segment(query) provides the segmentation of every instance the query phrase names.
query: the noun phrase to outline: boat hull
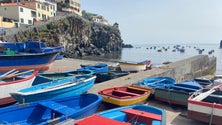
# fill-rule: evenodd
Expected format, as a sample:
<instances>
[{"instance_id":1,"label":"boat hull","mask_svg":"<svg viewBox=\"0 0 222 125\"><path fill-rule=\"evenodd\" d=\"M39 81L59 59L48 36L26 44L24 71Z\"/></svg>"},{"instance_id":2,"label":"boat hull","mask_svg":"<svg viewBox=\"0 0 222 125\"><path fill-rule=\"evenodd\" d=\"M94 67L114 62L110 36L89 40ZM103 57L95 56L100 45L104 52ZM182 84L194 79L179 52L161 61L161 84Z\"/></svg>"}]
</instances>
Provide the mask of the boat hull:
<instances>
[{"instance_id":1,"label":"boat hull","mask_svg":"<svg viewBox=\"0 0 222 125\"><path fill-rule=\"evenodd\" d=\"M10 93L13 92L14 92L20 89L32 86L32 84L38 73L36 70L35 72L32 72L34 73L30 75L23 79L7 82L3 83L4 82L0 83L1 94L0 92L0 106L6 105L12 103L17 102L11 97Z\"/></svg>"},{"instance_id":2,"label":"boat hull","mask_svg":"<svg viewBox=\"0 0 222 125\"><path fill-rule=\"evenodd\" d=\"M5 55L0 57L0 72L5 72L13 69L22 70L28 70L32 69L40 71L45 71L49 69L51 65L51 64L55 59L59 52L60 51L54 51L56 52L42 53L36 54L32 54L26 53L28 54L9 55Z\"/></svg>"},{"instance_id":3,"label":"boat hull","mask_svg":"<svg viewBox=\"0 0 222 125\"><path fill-rule=\"evenodd\" d=\"M0 109L0 124L15 124L30 125L37 124L46 125L59 123L65 120L70 118L74 119L78 119L89 116L90 115L96 112L96 111L102 100L103 99L99 96L95 94L84 94L80 95L72 96L65 98L53 99L41 101L34 102L22 105L16 105L3 108Z\"/></svg>"},{"instance_id":4,"label":"boat hull","mask_svg":"<svg viewBox=\"0 0 222 125\"><path fill-rule=\"evenodd\" d=\"M104 111L95 115L75 121L75 125L118 125L131 125L135 124L140 125L165 125L166 123L165 115L165 111L161 109L155 107L144 105L130 105L132 106L127 106L116 108L110 110Z\"/></svg>"},{"instance_id":5,"label":"boat hull","mask_svg":"<svg viewBox=\"0 0 222 125\"><path fill-rule=\"evenodd\" d=\"M173 104L187 106L187 100L191 94L184 92L177 91L171 90L166 89L156 88L154 92L154 96L155 100L158 100L169 103L169 104Z\"/></svg>"},{"instance_id":6,"label":"boat hull","mask_svg":"<svg viewBox=\"0 0 222 125\"><path fill-rule=\"evenodd\" d=\"M118 87L110 88L100 91L99 92L103 99L103 103L107 106L111 107L116 106L124 106L136 104L144 102L150 95L151 91L151 89L149 88L143 88L134 86L130 86L128 87Z\"/></svg>"},{"instance_id":7,"label":"boat hull","mask_svg":"<svg viewBox=\"0 0 222 125\"><path fill-rule=\"evenodd\" d=\"M222 105L215 104L211 103L197 102L193 101L189 101L188 106L188 118L199 121L206 122L204 123L209 123L217 125L221 125L222 113Z\"/></svg>"},{"instance_id":8,"label":"boat hull","mask_svg":"<svg viewBox=\"0 0 222 125\"><path fill-rule=\"evenodd\" d=\"M31 91L27 92L23 92L21 91L26 91L25 89L12 93L10 93L14 99L18 101L20 103L25 103L30 102L43 100L48 99L52 99L56 98L67 97L71 95L77 95L82 94L89 90L89 89L93 87L96 78L95 76L89 77L91 77L86 80L80 82L70 82L70 79L72 80L73 78L63 79L55 82L61 82L58 84L62 86L54 87L53 85L49 85L52 83L50 82L42 84L36 85L39 88L36 92L34 88L32 91L32 87L28 88ZM43 89L40 88L42 87ZM54 82L53 80L52 82ZM64 83L64 87L63 85ZM33 87L35 87L34 85ZM44 88L45 86L45 90Z\"/></svg>"},{"instance_id":9,"label":"boat hull","mask_svg":"<svg viewBox=\"0 0 222 125\"><path fill-rule=\"evenodd\" d=\"M222 92L221 90L222 86L220 85L218 85L211 89L203 89L199 90L190 96L188 100L188 118L199 121L204 122L211 124L217 125L221 125L222 113Z\"/></svg>"},{"instance_id":10,"label":"boat hull","mask_svg":"<svg viewBox=\"0 0 222 125\"><path fill-rule=\"evenodd\" d=\"M136 71L142 71L146 70L146 65L144 64L139 63L135 64L137 63L133 64L135 63L120 62L119 61L119 65L121 69L121 71L129 71L129 72L133 71L131 72Z\"/></svg>"}]
</instances>

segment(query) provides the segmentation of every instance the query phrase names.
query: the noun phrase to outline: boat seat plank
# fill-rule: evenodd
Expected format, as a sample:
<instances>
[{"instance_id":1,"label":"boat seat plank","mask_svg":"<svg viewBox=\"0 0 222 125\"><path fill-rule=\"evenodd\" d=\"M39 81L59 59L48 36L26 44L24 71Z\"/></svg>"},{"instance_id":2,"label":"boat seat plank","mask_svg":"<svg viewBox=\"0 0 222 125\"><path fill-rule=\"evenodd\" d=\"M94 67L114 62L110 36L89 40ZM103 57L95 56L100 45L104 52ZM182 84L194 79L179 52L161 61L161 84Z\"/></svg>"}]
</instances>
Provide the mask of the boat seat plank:
<instances>
[{"instance_id":1,"label":"boat seat plank","mask_svg":"<svg viewBox=\"0 0 222 125\"><path fill-rule=\"evenodd\" d=\"M208 96L218 98L222 99L222 95L211 94Z\"/></svg>"},{"instance_id":2,"label":"boat seat plank","mask_svg":"<svg viewBox=\"0 0 222 125\"><path fill-rule=\"evenodd\" d=\"M141 94L138 94L130 92L119 90L113 90L113 92L121 93L130 95L135 96L139 96Z\"/></svg>"},{"instance_id":3,"label":"boat seat plank","mask_svg":"<svg viewBox=\"0 0 222 125\"><path fill-rule=\"evenodd\" d=\"M130 109L125 109L120 111L123 112L127 114L136 115L145 119L159 120L160 122L162 120L162 116L157 114L147 112L133 109L132 108L128 108Z\"/></svg>"},{"instance_id":4,"label":"boat seat plank","mask_svg":"<svg viewBox=\"0 0 222 125\"><path fill-rule=\"evenodd\" d=\"M88 117L83 119L76 122L75 125L131 125L130 123L122 122L108 118L101 116L97 115L93 115Z\"/></svg>"},{"instance_id":5,"label":"boat seat plank","mask_svg":"<svg viewBox=\"0 0 222 125\"><path fill-rule=\"evenodd\" d=\"M40 105L50 109L61 114L65 115L74 114L72 113L76 112L76 110L72 108L70 108L64 105L51 101L46 101L38 103Z\"/></svg>"}]
</instances>

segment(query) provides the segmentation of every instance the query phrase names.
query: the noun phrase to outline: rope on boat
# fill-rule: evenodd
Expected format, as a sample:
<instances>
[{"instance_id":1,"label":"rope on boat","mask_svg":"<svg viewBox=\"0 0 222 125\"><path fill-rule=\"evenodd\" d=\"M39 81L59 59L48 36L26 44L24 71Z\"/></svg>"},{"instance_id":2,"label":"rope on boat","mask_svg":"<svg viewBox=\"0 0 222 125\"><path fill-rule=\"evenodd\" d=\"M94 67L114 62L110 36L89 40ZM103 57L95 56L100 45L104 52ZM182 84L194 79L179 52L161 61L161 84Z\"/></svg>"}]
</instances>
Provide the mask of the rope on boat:
<instances>
[{"instance_id":1,"label":"rope on boat","mask_svg":"<svg viewBox=\"0 0 222 125\"><path fill-rule=\"evenodd\" d=\"M213 117L214 107L216 103L214 103L212 104L212 108L211 112L209 125L213 125L212 124Z\"/></svg>"},{"instance_id":2,"label":"rope on boat","mask_svg":"<svg viewBox=\"0 0 222 125\"><path fill-rule=\"evenodd\" d=\"M135 114L135 116L131 118L131 119L127 121L129 123L133 120L135 119L135 122L131 125L136 125L137 121L139 117L138 118L139 114Z\"/></svg>"}]
</instances>

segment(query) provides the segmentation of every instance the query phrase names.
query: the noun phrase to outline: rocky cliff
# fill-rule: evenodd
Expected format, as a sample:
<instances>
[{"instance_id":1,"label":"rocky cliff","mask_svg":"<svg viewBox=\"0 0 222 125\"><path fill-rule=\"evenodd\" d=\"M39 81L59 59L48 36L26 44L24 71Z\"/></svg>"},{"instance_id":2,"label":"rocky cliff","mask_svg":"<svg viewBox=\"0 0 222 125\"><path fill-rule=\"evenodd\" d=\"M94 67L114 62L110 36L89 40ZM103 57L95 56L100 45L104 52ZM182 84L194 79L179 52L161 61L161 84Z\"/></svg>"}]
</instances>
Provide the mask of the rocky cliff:
<instances>
[{"instance_id":1,"label":"rocky cliff","mask_svg":"<svg viewBox=\"0 0 222 125\"><path fill-rule=\"evenodd\" d=\"M36 24L33 26L26 27L26 30L18 30L17 34L11 35L6 35L4 39L6 41L20 41L35 40L39 40L44 42L49 46L54 46L63 45L65 46L65 50L64 55L67 57L76 58L74 57L93 55L101 55L109 53L116 51L121 51L122 47L123 40L121 39L121 35L117 24L110 26L94 23L75 15L74 15L54 21L50 21L50 23L44 23L46 24L40 26L36 26Z\"/></svg>"}]
</instances>

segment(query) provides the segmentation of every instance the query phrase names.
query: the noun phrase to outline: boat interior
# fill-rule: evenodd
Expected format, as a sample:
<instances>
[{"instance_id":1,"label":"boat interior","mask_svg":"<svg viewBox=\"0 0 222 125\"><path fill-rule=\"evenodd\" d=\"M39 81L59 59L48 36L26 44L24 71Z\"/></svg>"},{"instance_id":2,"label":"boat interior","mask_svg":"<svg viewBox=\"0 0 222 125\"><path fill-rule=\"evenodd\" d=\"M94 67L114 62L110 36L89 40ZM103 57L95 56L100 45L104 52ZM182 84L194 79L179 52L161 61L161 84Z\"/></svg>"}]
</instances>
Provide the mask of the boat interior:
<instances>
[{"instance_id":1,"label":"boat interior","mask_svg":"<svg viewBox=\"0 0 222 125\"><path fill-rule=\"evenodd\" d=\"M162 123L162 117L161 115L143 111L134 109L132 108L128 108L130 109L126 109L122 110L116 114L111 118L107 118L102 116L96 115L94 115L83 120L77 121L75 125L111 125L161 125Z\"/></svg>"},{"instance_id":2,"label":"boat interior","mask_svg":"<svg viewBox=\"0 0 222 125\"><path fill-rule=\"evenodd\" d=\"M149 90L144 90L139 88L129 87L131 86L127 87L113 88L112 90L108 91L103 91L102 94L103 94L114 97L120 97L125 98L130 97L128 98L132 97L139 96L147 93L148 91Z\"/></svg>"},{"instance_id":3,"label":"boat interior","mask_svg":"<svg viewBox=\"0 0 222 125\"><path fill-rule=\"evenodd\" d=\"M222 104L222 91L215 91L215 92L211 94L201 101L206 102L213 103Z\"/></svg>"}]
</instances>

